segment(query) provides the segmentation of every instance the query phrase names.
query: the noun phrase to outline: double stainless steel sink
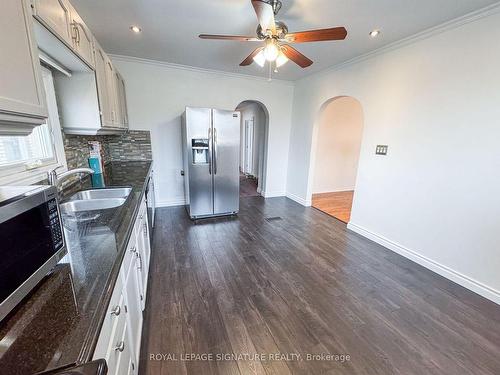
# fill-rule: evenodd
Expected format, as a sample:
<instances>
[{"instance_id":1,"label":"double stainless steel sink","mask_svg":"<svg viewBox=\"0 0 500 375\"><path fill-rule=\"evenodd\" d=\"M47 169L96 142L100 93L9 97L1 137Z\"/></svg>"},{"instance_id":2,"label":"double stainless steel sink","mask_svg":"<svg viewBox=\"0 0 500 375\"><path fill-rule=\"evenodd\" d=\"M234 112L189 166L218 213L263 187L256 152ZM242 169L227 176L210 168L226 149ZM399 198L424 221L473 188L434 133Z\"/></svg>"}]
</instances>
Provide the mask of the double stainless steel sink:
<instances>
[{"instance_id":1,"label":"double stainless steel sink","mask_svg":"<svg viewBox=\"0 0 500 375\"><path fill-rule=\"evenodd\" d=\"M122 187L120 188L107 188L87 190L81 191L70 197L69 201L60 205L61 209L66 212L73 213L106 209L115 208L123 205L133 189L129 187Z\"/></svg>"}]
</instances>

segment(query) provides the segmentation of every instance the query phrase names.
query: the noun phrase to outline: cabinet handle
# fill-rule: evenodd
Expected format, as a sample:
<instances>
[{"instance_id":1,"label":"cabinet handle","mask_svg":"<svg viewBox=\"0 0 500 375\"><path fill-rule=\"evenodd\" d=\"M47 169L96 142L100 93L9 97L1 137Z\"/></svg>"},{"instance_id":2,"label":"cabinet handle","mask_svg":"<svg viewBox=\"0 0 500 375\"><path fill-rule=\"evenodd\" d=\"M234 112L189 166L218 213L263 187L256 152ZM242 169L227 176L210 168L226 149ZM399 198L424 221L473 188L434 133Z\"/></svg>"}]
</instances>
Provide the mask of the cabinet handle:
<instances>
[{"instance_id":1,"label":"cabinet handle","mask_svg":"<svg viewBox=\"0 0 500 375\"><path fill-rule=\"evenodd\" d=\"M138 261L139 262L137 268L138 270L142 270L142 259L141 254L137 253Z\"/></svg>"},{"instance_id":2,"label":"cabinet handle","mask_svg":"<svg viewBox=\"0 0 500 375\"><path fill-rule=\"evenodd\" d=\"M136 253L137 251L136 247L135 246L131 249L129 250L133 253Z\"/></svg>"},{"instance_id":3,"label":"cabinet handle","mask_svg":"<svg viewBox=\"0 0 500 375\"><path fill-rule=\"evenodd\" d=\"M147 225L145 222L143 226L143 230L145 237L147 234L147 228L148 230Z\"/></svg>"},{"instance_id":4,"label":"cabinet handle","mask_svg":"<svg viewBox=\"0 0 500 375\"><path fill-rule=\"evenodd\" d=\"M115 350L116 351L123 352L125 348L125 344L124 341L122 341L117 344L118 345L114 348Z\"/></svg>"},{"instance_id":5,"label":"cabinet handle","mask_svg":"<svg viewBox=\"0 0 500 375\"><path fill-rule=\"evenodd\" d=\"M119 305L116 306L116 307L112 309L110 313L111 313L111 315L119 316L121 312L121 309Z\"/></svg>"},{"instance_id":6,"label":"cabinet handle","mask_svg":"<svg viewBox=\"0 0 500 375\"><path fill-rule=\"evenodd\" d=\"M78 47L80 43L80 34L78 26L79 25L75 22L74 22L70 25L72 25L73 33L72 38L75 42Z\"/></svg>"},{"instance_id":7,"label":"cabinet handle","mask_svg":"<svg viewBox=\"0 0 500 375\"><path fill-rule=\"evenodd\" d=\"M80 32L78 26L76 28L77 35L77 39L76 42L79 47L80 45L80 40L81 42L80 36Z\"/></svg>"}]
</instances>

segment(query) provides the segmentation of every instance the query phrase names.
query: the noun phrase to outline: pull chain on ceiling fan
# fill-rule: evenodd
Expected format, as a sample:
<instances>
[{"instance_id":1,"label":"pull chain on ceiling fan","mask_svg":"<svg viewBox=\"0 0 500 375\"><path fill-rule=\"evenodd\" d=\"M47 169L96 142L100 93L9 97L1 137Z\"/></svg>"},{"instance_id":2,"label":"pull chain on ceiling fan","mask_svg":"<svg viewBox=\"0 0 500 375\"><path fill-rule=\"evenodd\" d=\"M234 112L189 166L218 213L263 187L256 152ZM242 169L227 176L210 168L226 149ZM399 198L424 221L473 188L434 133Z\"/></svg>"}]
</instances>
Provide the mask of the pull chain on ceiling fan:
<instances>
[{"instance_id":1,"label":"pull chain on ceiling fan","mask_svg":"<svg viewBox=\"0 0 500 375\"><path fill-rule=\"evenodd\" d=\"M275 19L282 5L281 1L277 0L251 0L254 9L259 23L256 33L256 37L248 36L220 35L202 34L198 36L203 39L222 40L249 42L264 42L264 45L257 48L246 58L240 64L240 66L247 66L255 62L262 67L268 62L278 68L283 65L289 60L291 60L302 68L306 68L313 64L311 60L288 44L295 43L301 43L340 40L344 40L348 34L344 27L338 27L289 33L286 24Z\"/></svg>"}]
</instances>

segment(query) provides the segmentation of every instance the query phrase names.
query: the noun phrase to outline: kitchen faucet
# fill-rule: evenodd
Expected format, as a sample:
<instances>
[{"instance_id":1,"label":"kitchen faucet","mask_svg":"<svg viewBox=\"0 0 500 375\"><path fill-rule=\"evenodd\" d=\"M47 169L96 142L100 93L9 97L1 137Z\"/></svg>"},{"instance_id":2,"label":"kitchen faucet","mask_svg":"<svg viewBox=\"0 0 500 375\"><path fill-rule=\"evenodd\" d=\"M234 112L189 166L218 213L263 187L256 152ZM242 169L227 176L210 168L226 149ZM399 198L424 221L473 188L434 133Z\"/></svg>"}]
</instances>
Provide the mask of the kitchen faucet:
<instances>
[{"instance_id":1,"label":"kitchen faucet","mask_svg":"<svg viewBox=\"0 0 500 375\"><path fill-rule=\"evenodd\" d=\"M94 170L93 170L89 168L78 168L66 171L59 174L57 174L57 169L61 168L63 166L59 166L48 172L48 176L49 184L56 187L61 183L61 181L71 176L79 174L94 174Z\"/></svg>"}]
</instances>

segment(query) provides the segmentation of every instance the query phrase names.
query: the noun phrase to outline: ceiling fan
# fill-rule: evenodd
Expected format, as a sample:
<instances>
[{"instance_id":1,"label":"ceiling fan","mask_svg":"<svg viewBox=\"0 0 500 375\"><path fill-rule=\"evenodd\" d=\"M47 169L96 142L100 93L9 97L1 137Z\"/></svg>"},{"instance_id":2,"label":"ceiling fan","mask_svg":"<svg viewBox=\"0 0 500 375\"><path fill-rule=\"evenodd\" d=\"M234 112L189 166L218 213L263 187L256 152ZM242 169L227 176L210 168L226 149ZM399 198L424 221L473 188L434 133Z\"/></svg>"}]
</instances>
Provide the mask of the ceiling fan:
<instances>
[{"instance_id":1,"label":"ceiling fan","mask_svg":"<svg viewBox=\"0 0 500 375\"><path fill-rule=\"evenodd\" d=\"M289 60L291 60L302 68L306 68L313 64L313 61L288 44L291 43L300 43L339 40L344 40L348 34L344 27L339 27L290 33L285 23L274 20L282 6L281 0L251 0L253 6L256 13L259 24L257 28L256 37L248 36L218 35L202 34L198 36L203 39L224 40L248 42L262 42L265 44L257 48L246 58L240 64L240 66L247 66L255 62L263 68L267 60L270 64L270 66L274 63L276 69L283 65Z\"/></svg>"}]
</instances>

